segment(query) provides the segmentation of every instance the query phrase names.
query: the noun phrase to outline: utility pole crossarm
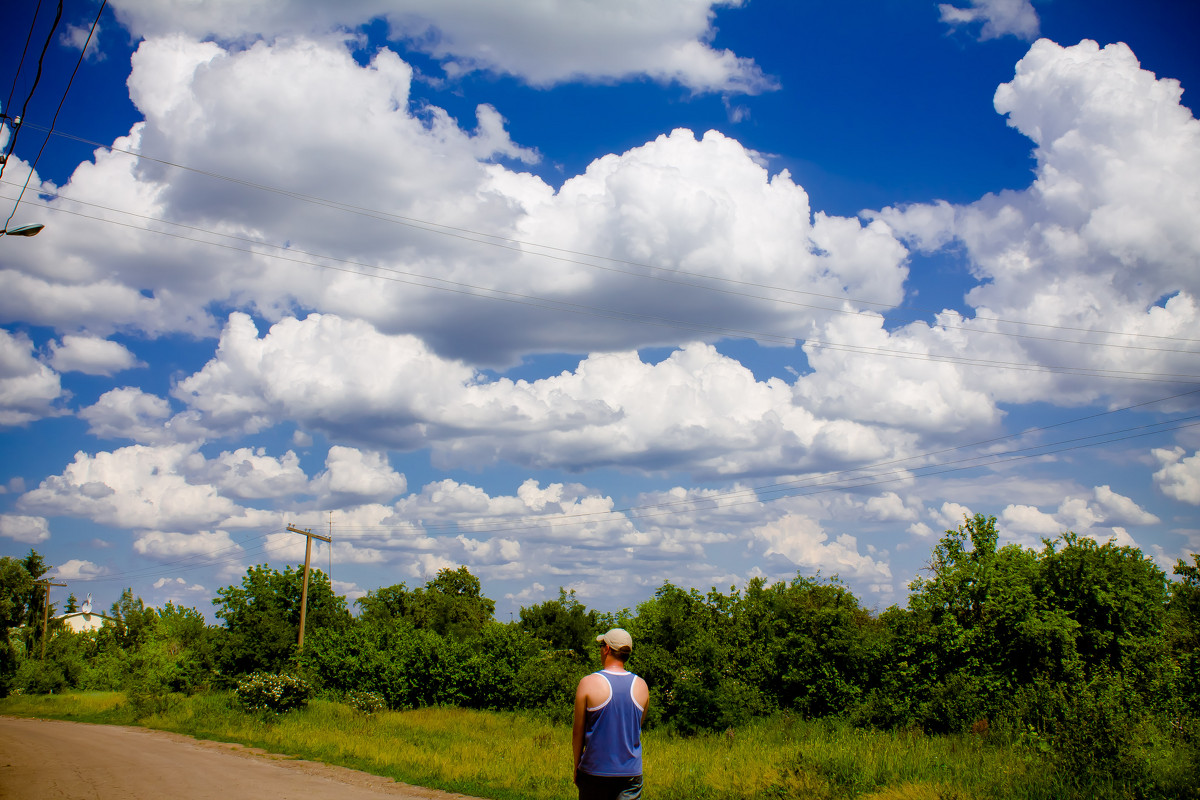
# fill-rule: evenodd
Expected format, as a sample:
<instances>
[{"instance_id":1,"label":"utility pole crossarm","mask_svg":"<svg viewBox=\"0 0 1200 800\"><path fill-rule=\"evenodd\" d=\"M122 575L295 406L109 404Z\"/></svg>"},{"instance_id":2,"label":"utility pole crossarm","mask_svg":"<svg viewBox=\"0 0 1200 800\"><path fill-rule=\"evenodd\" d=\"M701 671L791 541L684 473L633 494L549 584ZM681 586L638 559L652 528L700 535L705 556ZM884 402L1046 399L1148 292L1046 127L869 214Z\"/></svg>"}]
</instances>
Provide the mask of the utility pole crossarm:
<instances>
[{"instance_id":1,"label":"utility pole crossarm","mask_svg":"<svg viewBox=\"0 0 1200 800\"><path fill-rule=\"evenodd\" d=\"M316 538L331 544L332 538L313 533L311 530L300 529L288 523L285 530L306 536L306 546L303 581L301 610L298 643L298 649L303 650L304 633L306 622L306 612L312 539Z\"/></svg>"}]
</instances>

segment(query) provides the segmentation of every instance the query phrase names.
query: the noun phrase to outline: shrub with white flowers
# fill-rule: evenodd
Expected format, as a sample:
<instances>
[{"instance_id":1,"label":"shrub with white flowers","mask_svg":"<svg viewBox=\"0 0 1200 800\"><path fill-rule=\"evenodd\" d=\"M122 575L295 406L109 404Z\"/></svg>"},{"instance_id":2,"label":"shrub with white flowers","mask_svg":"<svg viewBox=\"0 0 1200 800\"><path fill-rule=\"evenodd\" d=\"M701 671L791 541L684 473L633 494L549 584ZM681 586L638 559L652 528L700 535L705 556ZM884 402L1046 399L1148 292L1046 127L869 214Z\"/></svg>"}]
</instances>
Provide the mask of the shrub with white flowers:
<instances>
[{"instance_id":1,"label":"shrub with white flowers","mask_svg":"<svg viewBox=\"0 0 1200 800\"><path fill-rule=\"evenodd\" d=\"M383 695L379 692L354 690L346 693L346 702L360 713L371 715L387 709L387 703Z\"/></svg>"},{"instance_id":2,"label":"shrub with white flowers","mask_svg":"<svg viewBox=\"0 0 1200 800\"><path fill-rule=\"evenodd\" d=\"M239 681L236 691L237 698L245 710L256 712L268 712L283 713L291 709L305 706L313 693L313 689L309 683L298 677L286 674L277 674L256 672Z\"/></svg>"}]
</instances>

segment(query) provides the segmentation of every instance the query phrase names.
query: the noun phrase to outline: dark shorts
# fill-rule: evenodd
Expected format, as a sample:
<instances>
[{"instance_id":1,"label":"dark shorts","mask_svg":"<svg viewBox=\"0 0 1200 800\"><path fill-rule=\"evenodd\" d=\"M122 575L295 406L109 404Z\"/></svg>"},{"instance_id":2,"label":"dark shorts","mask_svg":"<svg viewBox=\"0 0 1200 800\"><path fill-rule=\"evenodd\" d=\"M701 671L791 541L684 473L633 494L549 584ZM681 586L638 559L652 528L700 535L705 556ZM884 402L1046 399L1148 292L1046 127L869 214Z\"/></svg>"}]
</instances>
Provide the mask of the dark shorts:
<instances>
[{"instance_id":1,"label":"dark shorts","mask_svg":"<svg viewBox=\"0 0 1200 800\"><path fill-rule=\"evenodd\" d=\"M595 776L582 772L578 772L576 781L579 800L640 800L643 780L641 776L618 777L600 776Z\"/></svg>"}]
</instances>

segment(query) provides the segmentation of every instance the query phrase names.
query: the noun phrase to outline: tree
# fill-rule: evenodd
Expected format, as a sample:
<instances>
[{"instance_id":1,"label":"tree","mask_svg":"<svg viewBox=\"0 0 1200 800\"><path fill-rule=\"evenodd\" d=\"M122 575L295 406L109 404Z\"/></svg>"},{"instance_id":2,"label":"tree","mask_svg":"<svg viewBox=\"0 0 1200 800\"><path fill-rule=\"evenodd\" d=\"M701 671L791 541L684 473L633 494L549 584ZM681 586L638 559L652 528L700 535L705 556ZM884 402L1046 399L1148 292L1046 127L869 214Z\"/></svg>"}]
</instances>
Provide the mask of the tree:
<instances>
[{"instance_id":1,"label":"tree","mask_svg":"<svg viewBox=\"0 0 1200 800\"><path fill-rule=\"evenodd\" d=\"M101 630L100 637L103 643L111 640L113 646L125 650L134 650L150 638L156 629L157 613L153 608L147 607L141 597L134 597L131 586L123 590L119 600L113 603L109 612L109 619Z\"/></svg>"},{"instance_id":2,"label":"tree","mask_svg":"<svg viewBox=\"0 0 1200 800\"><path fill-rule=\"evenodd\" d=\"M779 705L811 716L842 712L858 701L874 681L881 642L879 624L861 607L853 594L836 580L798 576L792 581L767 585L760 577L750 581L743 596L731 608L739 672Z\"/></svg>"},{"instance_id":3,"label":"tree","mask_svg":"<svg viewBox=\"0 0 1200 800\"><path fill-rule=\"evenodd\" d=\"M34 588L33 579L22 561L6 556L0 559L0 623L3 627L3 639L0 643L0 696L7 696L10 682L17 669L20 655L10 636L11 630L25 624L27 617L27 604Z\"/></svg>"},{"instance_id":4,"label":"tree","mask_svg":"<svg viewBox=\"0 0 1200 800\"><path fill-rule=\"evenodd\" d=\"M928 578L918 578L910 585L909 618L892 618L895 646L889 690L908 698L910 719L935 730L959 730L981 718L993 716L1007 709L1019 688L1037 682L1058 682L1078 666L1074 644L1079 624L1043 589L1039 592L1041 568L1037 554L1013 544L997 549L999 536L995 518L979 514L945 535L933 549Z\"/></svg>"},{"instance_id":5,"label":"tree","mask_svg":"<svg viewBox=\"0 0 1200 800\"><path fill-rule=\"evenodd\" d=\"M1117 545L1111 541L1102 545L1068 531L1061 537L1061 549L1056 541L1046 540L1040 558L1040 591L1079 626L1075 644L1088 676L1099 670L1121 671L1131 655L1158 657L1167 598L1166 575L1137 548Z\"/></svg>"},{"instance_id":6,"label":"tree","mask_svg":"<svg viewBox=\"0 0 1200 800\"><path fill-rule=\"evenodd\" d=\"M456 570L444 568L423 587L415 590L407 590L403 583L373 591L356 601L363 611L363 622L388 625L399 619L406 620L419 630L429 630L439 635L457 639L466 639L480 634L487 623L493 620L495 602L481 595L481 582L464 565Z\"/></svg>"},{"instance_id":7,"label":"tree","mask_svg":"<svg viewBox=\"0 0 1200 800\"><path fill-rule=\"evenodd\" d=\"M570 651L581 659L586 659L596 647L595 637L598 633L599 615L594 611L589 611L578 601L574 590L568 592L560 586L558 598L520 609L518 627L545 642L553 649Z\"/></svg>"},{"instance_id":8,"label":"tree","mask_svg":"<svg viewBox=\"0 0 1200 800\"><path fill-rule=\"evenodd\" d=\"M1200 554L1191 554L1191 565L1182 559L1178 560L1172 572L1180 578L1170 584L1170 598L1167 609L1166 634L1169 648L1178 670L1176 690L1193 717L1200 718Z\"/></svg>"},{"instance_id":9,"label":"tree","mask_svg":"<svg viewBox=\"0 0 1200 800\"><path fill-rule=\"evenodd\" d=\"M222 671L228 675L239 675L259 671L279 672L288 664L297 648L303 575L303 569L288 566L283 573L264 565L249 568L240 585L220 588L213 602L218 608L215 615L224 622L216 647ZM344 598L333 593L328 577L319 570L312 570L310 574L305 637L312 631L326 627L341 628L350 625L351 619Z\"/></svg>"}]
</instances>

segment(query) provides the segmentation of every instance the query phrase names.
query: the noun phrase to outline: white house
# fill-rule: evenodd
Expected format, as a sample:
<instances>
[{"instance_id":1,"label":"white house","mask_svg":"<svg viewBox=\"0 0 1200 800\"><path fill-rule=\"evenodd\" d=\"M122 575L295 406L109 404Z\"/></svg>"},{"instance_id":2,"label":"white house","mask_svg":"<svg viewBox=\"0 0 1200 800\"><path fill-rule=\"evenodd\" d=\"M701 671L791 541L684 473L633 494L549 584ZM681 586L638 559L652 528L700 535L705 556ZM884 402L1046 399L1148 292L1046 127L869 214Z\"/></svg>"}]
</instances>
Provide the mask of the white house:
<instances>
[{"instance_id":1,"label":"white house","mask_svg":"<svg viewBox=\"0 0 1200 800\"><path fill-rule=\"evenodd\" d=\"M90 592L80 610L76 612L70 612L56 617L64 622L75 633L98 630L102 627L105 620L112 620L112 618L102 614L92 612L92 600Z\"/></svg>"}]
</instances>

